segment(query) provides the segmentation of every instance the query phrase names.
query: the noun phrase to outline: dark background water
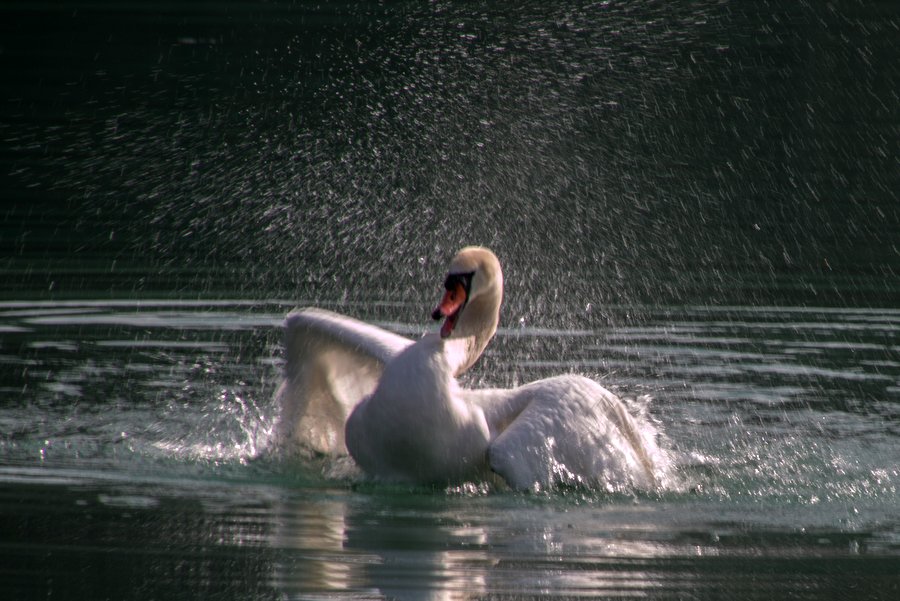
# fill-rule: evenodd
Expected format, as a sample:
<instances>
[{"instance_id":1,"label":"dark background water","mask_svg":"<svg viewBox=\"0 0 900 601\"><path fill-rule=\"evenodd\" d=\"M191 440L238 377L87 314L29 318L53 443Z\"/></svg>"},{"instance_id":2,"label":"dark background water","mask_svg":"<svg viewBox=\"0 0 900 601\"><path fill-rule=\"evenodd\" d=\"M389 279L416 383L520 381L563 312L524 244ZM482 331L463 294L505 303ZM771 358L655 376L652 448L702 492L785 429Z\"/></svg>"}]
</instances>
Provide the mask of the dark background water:
<instances>
[{"instance_id":1,"label":"dark background water","mask_svg":"<svg viewBox=\"0 0 900 601\"><path fill-rule=\"evenodd\" d=\"M900 5L890 2L699 2L343 2L3 2L0 17L0 589L22 598L483 598L578 597L895 599L899 588L900 222L898 151ZM474 489L436 491L378 486L340 476L340 464L258 460L274 422L282 316L298 302L327 306L414 337L423 331L449 255L470 242L490 245L504 262L506 293L500 333L467 384L507 386L570 370L600 379L655 422L680 466L678 483L655 494L612 496L582 490L535 497Z\"/></svg>"},{"instance_id":2,"label":"dark background water","mask_svg":"<svg viewBox=\"0 0 900 601\"><path fill-rule=\"evenodd\" d=\"M892 306L897 303L898 258L897 11L891 2L698 2L514 3L241 3L4 3L0 60L5 101L0 116L3 169L2 290L5 295L51 297L152 294L242 296L342 294L364 297L373 289L413 296L447 255L466 242L493 246L507 265L511 287L567 303L734 302Z\"/></svg>"}]
</instances>

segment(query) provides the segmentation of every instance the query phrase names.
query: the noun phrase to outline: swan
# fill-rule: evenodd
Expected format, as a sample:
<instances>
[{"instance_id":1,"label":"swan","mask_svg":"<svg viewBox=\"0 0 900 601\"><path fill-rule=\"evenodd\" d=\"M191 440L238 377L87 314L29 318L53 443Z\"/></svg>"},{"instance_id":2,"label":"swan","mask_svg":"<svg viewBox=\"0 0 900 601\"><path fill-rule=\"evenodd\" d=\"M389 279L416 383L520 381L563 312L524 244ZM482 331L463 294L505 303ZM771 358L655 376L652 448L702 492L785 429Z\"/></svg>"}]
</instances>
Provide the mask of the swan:
<instances>
[{"instance_id":1,"label":"swan","mask_svg":"<svg viewBox=\"0 0 900 601\"><path fill-rule=\"evenodd\" d=\"M503 291L502 267L494 252L482 247L465 247L452 258L444 282L444 294L431 316L443 322L439 330L413 341L373 325L321 309L311 308L290 311L285 322L285 375L277 395L281 409L275 436L320 453L350 456L366 475L378 480L430 484L489 482L498 477L517 490L542 490L566 484L608 488L656 486L666 459L655 443L652 428L631 415L621 400L590 378L574 375L552 377L511 389L466 389L456 379L476 362L497 330Z\"/></svg>"}]
</instances>

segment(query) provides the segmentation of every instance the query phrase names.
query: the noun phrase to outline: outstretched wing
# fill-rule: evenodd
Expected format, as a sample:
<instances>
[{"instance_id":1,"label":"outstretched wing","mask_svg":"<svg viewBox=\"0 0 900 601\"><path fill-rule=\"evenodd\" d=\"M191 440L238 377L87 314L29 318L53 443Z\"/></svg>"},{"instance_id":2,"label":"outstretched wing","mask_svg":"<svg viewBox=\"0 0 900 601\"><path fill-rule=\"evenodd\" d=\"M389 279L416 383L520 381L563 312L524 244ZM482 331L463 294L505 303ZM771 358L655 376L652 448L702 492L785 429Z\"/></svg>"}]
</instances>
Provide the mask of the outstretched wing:
<instances>
[{"instance_id":1,"label":"outstretched wing","mask_svg":"<svg viewBox=\"0 0 900 601\"><path fill-rule=\"evenodd\" d=\"M347 418L358 402L374 391L386 362L413 342L403 337L354 319L324 310L307 308L293 311L286 317L284 342L286 357L284 379L276 395L280 413L276 427L276 442L279 446L296 445L319 453L347 454L344 439L344 426Z\"/></svg>"},{"instance_id":2,"label":"outstretched wing","mask_svg":"<svg viewBox=\"0 0 900 601\"><path fill-rule=\"evenodd\" d=\"M510 391L505 395L494 395L491 402L482 404L493 437L488 451L490 466L514 488L519 490L552 488L561 485L580 485L594 488L617 489L623 487L653 487L662 459L649 427L643 428L641 423L631 416L620 399L592 380L577 376L563 376L535 382Z\"/></svg>"}]
</instances>

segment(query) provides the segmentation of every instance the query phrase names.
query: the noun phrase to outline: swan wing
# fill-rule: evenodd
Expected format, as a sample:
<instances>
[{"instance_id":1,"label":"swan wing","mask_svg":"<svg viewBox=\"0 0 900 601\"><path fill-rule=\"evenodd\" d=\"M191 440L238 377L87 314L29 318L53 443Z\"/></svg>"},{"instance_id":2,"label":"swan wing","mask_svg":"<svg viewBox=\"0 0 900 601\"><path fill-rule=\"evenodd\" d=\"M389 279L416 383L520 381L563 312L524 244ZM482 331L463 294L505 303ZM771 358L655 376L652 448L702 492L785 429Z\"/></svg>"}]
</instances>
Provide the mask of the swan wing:
<instances>
[{"instance_id":1,"label":"swan wing","mask_svg":"<svg viewBox=\"0 0 900 601\"><path fill-rule=\"evenodd\" d=\"M346 419L355 406L375 389L385 364L413 342L408 339L355 319L324 310L307 308L293 311L286 317L284 335L285 361L284 378L276 396L280 411L275 431L277 444L298 446L315 452L331 454L346 454L344 431Z\"/></svg>"},{"instance_id":2,"label":"swan wing","mask_svg":"<svg viewBox=\"0 0 900 601\"><path fill-rule=\"evenodd\" d=\"M490 468L504 478L511 487L520 490L546 489L562 485L574 485L615 490L624 487L652 487L655 482L655 465L658 452L651 435L641 429L640 423L631 416L620 399L592 380L577 376L562 376L532 383L502 394L486 395L473 401L482 405L489 427L494 435L488 450Z\"/></svg>"}]
</instances>

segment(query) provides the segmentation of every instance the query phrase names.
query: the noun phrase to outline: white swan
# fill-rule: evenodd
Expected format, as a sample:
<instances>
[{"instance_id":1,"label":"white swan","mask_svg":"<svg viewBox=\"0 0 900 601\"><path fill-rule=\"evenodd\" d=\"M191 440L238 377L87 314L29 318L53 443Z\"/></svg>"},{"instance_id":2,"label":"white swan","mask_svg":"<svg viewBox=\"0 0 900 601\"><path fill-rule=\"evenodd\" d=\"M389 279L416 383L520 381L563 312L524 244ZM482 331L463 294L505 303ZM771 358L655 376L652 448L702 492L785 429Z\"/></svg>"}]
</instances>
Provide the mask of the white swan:
<instances>
[{"instance_id":1,"label":"white swan","mask_svg":"<svg viewBox=\"0 0 900 601\"><path fill-rule=\"evenodd\" d=\"M390 481L444 484L489 479L498 474L514 489L541 489L568 483L606 488L654 486L666 460L654 442L651 428L635 420L617 397L589 378L566 374L512 389L467 390L455 380L477 360L497 329L503 286L500 262L489 249L467 246L452 259L444 285L447 290L432 317L445 320L439 333L429 334L414 342L363 322L318 309L291 311L286 320L286 377L277 394L282 408L276 435L322 453L349 454L368 476Z\"/></svg>"}]
</instances>

